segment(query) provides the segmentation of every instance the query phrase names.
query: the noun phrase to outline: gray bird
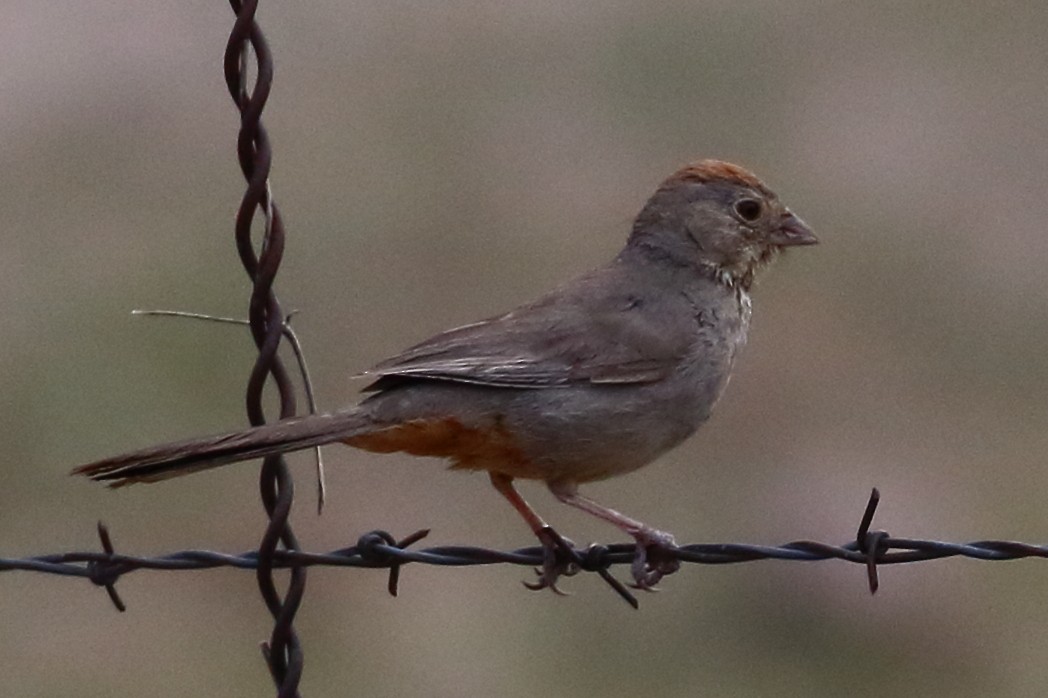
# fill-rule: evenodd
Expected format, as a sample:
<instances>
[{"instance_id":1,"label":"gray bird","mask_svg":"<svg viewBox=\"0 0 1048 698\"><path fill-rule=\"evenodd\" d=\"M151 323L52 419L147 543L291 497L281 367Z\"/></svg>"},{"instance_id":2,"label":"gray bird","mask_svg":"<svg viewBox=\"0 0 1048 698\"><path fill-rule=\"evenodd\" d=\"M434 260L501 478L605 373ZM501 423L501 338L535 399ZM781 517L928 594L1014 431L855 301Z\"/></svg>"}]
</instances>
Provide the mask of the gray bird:
<instances>
[{"instance_id":1,"label":"gray bird","mask_svg":"<svg viewBox=\"0 0 1048 698\"><path fill-rule=\"evenodd\" d=\"M738 350L745 343L751 312L749 291L755 275L785 247L816 244L814 233L751 173L736 165L705 159L680 169L661 184L635 219L626 247L611 262L503 315L443 332L378 364L364 374L375 378L361 403L329 413L295 418L239 431L156 446L78 467L73 471L118 487L138 482L153 482L244 460L337 442L374 452L399 452L450 459L452 469L487 470L495 488L510 502L550 552L559 539L513 487L514 478L543 480L556 498L611 523L635 538L637 552L632 571L637 587L649 588L678 565L671 557L652 554L675 545L673 537L580 495L578 485L634 471L685 440L706 420L726 386ZM539 586L555 587L557 566L548 564Z\"/></svg>"}]
</instances>

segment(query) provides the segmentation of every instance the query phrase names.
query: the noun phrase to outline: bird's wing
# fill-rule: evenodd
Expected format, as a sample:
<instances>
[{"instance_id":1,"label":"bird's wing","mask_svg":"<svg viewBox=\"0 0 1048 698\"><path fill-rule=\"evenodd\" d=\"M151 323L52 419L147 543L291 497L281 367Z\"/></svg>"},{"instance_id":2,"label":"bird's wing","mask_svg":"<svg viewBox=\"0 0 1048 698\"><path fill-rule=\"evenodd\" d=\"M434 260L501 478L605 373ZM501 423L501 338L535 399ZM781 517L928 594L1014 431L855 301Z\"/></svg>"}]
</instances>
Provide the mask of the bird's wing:
<instances>
[{"instance_id":1,"label":"bird's wing","mask_svg":"<svg viewBox=\"0 0 1048 698\"><path fill-rule=\"evenodd\" d=\"M670 323L656 323L640 298L623 294L619 299L587 293L585 286L580 293L564 295L563 291L504 315L443 332L378 364L364 374L377 379L364 390L381 390L411 379L440 380L510 388L541 388L560 387L584 382L598 384L630 384L655 382L667 376L689 351L690 338Z\"/></svg>"}]
</instances>

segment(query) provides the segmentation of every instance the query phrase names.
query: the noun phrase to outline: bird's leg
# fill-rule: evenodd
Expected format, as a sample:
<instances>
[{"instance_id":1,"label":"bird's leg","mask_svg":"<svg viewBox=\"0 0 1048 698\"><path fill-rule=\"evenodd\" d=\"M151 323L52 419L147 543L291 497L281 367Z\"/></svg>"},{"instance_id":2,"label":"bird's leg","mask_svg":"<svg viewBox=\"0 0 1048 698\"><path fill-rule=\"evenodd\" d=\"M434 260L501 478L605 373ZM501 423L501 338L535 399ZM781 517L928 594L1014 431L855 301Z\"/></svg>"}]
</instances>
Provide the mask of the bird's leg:
<instances>
[{"instance_id":1,"label":"bird's leg","mask_svg":"<svg viewBox=\"0 0 1048 698\"><path fill-rule=\"evenodd\" d=\"M679 570L679 561L670 553L676 546L675 539L671 534L653 528L610 508L604 506L578 493L576 484L572 482L552 482L547 484L550 490L559 501L577 508L612 524L621 529L635 539L637 552L632 563L631 569L636 588L650 590L666 575Z\"/></svg>"},{"instance_id":2,"label":"bird's leg","mask_svg":"<svg viewBox=\"0 0 1048 698\"><path fill-rule=\"evenodd\" d=\"M565 595L556 585L557 580L561 575L570 576L578 572L577 555L571 542L561 536L540 517L520 495L512 484L513 478L503 474L491 472L490 477L493 486L502 496L506 498L527 523L542 545L544 552L544 561L541 571L537 570L539 581L534 584L524 583L529 588L535 590L549 588L557 594Z\"/></svg>"}]
</instances>

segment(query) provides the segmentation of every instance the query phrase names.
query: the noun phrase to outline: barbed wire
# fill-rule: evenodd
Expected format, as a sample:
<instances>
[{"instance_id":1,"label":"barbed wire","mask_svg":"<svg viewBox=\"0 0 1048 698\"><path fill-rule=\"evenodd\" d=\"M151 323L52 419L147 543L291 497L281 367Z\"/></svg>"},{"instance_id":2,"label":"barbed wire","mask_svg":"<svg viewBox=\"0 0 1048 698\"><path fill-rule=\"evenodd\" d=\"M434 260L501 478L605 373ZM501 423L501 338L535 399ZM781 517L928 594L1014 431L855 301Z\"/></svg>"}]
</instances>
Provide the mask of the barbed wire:
<instances>
[{"instance_id":1,"label":"barbed wire","mask_svg":"<svg viewBox=\"0 0 1048 698\"><path fill-rule=\"evenodd\" d=\"M226 568L260 570L264 562L270 569L303 570L311 566L390 569L388 593L397 596L401 567L409 563L453 567L505 564L535 567L543 565L547 551L539 545L504 551L473 546L445 545L413 550L409 548L430 533L425 529L399 540L385 531L372 531L360 537L354 546L323 553L294 550L273 550L265 561L257 550L232 555L208 550L185 550L152 557L117 554L105 525L98 526L103 551L61 553L23 558L0 558L0 572L16 570L85 578L105 588L118 610L126 609L114 586L121 576L140 570L181 571ZM706 543L682 545L664 552L668 556L684 563L715 565L770 560L813 562L834 559L865 565L870 593L878 591L878 566L936 560L952 557L963 557L987 561L1014 560L1024 558L1048 558L1048 546L1001 540L984 540L962 543L894 537L884 531L870 529L880 496L877 489L873 489L854 539L838 546L804 539L773 546L737 543ZM635 544L610 544L579 549L563 570L568 577L580 572L598 573L635 608L638 604L630 591L609 575L609 567L632 564L636 551Z\"/></svg>"}]
</instances>

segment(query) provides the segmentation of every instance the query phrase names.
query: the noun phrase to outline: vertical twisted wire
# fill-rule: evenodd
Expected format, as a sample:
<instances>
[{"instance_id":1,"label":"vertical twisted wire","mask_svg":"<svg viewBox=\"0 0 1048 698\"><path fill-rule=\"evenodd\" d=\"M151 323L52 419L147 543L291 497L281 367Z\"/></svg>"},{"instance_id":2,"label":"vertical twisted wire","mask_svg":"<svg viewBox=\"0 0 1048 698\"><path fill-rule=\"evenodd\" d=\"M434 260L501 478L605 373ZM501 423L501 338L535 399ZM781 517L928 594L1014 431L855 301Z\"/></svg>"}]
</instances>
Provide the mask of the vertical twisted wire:
<instances>
[{"instance_id":1,"label":"vertical twisted wire","mask_svg":"<svg viewBox=\"0 0 1048 698\"><path fill-rule=\"evenodd\" d=\"M266 422L261 400L268 376L272 378L280 398L280 420L296 413L294 390L288 371L277 354L285 317L272 288L284 248L284 230L280 214L271 196L268 179L272 157L269 140L260 118L270 91L273 73L272 55L255 18L258 0L229 0L236 17L224 55L224 72L228 90L242 117L237 146L239 164L248 185L235 219L235 242L240 259L253 284L249 309L250 329L259 352L247 384L246 405L250 424L257 426ZM280 698L297 697L303 662L303 651L292 624L304 592L307 571L301 567L292 567L285 596L281 597L273 572L273 556L279 545L288 550L301 549L288 521L293 498L293 483L282 455L265 458L260 473L260 495L270 522L260 542L257 581L264 600L275 621L269 643L263 644L263 652ZM250 236L256 211L263 217L263 235L258 255ZM258 74L249 93L247 83L248 61L253 54Z\"/></svg>"}]
</instances>

